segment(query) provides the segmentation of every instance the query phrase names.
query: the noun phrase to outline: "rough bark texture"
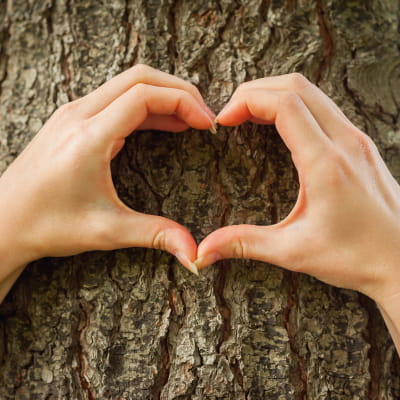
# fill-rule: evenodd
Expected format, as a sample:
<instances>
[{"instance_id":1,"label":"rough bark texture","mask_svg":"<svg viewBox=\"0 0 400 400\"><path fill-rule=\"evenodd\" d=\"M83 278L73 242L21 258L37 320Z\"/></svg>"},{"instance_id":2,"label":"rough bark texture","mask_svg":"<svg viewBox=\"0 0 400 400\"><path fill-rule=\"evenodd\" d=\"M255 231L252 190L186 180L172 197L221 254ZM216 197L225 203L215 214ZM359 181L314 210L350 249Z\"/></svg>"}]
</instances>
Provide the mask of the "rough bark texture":
<instances>
[{"instance_id":1,"label":"rough bark texture","mask_svg":"<svg viewBox=\"0 0 400 400\"><path fill-rule=\"evenodd\" d=\"M0 399L236 399L400 399L400 363L375 304L355 292L330 287L313 279L261 263L246 261L225 261L202 272L200 279L189 274L170 256L159 251L132 249L122 251L86 254L70 258L41 260L28 267L0 309ZM85 94L119 72L136 63L146 63L196 83L212 108L219 110L240 82L264 76L299 71L321 86L360 128L374 138L395 177L400 180L400 77L399 2L391 0L222 0L218 1L150 0L1 0L0 5L0 82L1 86L0 171L4 170L59 105ZM116 185L123 201L137 210L168 216L186 225L198 240L219 226L236 223L271 224L285 217L295 202L298 188L297 175L286 149L273 128L245 125L231 129L219 128L218 136L192 130L178 135L160 132L134 133L113 166Z\"/></svg>"}]
</instances>

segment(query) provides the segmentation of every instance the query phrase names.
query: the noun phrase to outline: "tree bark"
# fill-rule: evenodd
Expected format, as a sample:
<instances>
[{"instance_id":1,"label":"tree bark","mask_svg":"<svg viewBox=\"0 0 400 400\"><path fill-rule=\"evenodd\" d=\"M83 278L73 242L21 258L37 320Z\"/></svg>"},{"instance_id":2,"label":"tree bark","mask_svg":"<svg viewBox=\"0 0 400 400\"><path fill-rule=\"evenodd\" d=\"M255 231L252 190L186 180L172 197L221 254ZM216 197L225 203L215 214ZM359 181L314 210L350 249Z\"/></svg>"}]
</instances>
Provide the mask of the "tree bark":
<instances>
[{"instance_id":1,"label":"tree bark","mask_svg":"<svg viewBox=\"0 0 400 400\"><path fill-rule=\"evenodd\" d=\"M164 400L203 399L400 399L400 363L375 304L358 293L331 287L307 276L262 263L250 261L224 261L203 271L199 279L185 271L172 256L156 250L130 249L112 252L96 252L68 258L39 260L28 267L0 308L0 399L160 399ZM4 170L60 105L87 93L126 68L140 62L180 76L197 85L210 106L217 112L242 81L296 71L303 73L331 96L354 122L374 139L394 176L400 181L400 5L393 0L247 0L194 1L174 0L114 0L102 2L94 0L4 0L0 2L0 172ZM114 182L123 201L136 210L166 216L186 225L198 241L220 226L237 223L271 224L283 219L294 205L298 190L297 175L288 152L274 129L246 124L230 129L219 127L217 135L191 130L184 133L144 132L134 133L113 165Z\"/></svg>"}]
</instances>

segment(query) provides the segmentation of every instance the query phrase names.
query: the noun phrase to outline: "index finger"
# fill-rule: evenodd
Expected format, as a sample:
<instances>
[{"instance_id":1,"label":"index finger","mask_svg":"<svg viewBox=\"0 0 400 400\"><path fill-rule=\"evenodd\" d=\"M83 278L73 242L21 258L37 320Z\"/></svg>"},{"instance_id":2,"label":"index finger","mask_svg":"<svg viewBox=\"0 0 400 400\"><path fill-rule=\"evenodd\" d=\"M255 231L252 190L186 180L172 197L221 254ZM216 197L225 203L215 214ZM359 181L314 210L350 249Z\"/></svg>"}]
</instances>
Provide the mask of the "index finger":
<instances>
[{"instance_id":1,"label":"index finger","mask_svg":"<svg viewBox=\"0 0 400 400\"><path fill-rule=\"evenodd\" d=\"M296 160L309 161L313 162L316 158L325 153L331 142L314 118L312 114L298 95L295 92L260 89L258 88L242 89L240 96L234 96L228 104L217 117L217 122L222 125L233 126L238 125L248 120L258 119L271 124L275 123L277 129L285 143L291 152L295 162Z\"/></svg>"},{"instance_id":2,"label":"index finger","mask_svg":"<svg viewBox=\"0 0 400 400\"><path fill-rule=\"evenodd\" d=\"M191 94L196 100L208 110L208 109L198 89L190 83L170 74L155 69L149 66L141 64L137 64L108 81L92 92L81 99L82 108L88 117L101 111L118 98L134 86L140 83L152 85L152 86L167 87L184 90ZM214 115L209 110L210 117L214 119Z\"/></svg>"},{"instance_id":3,"label":"index finger","mask_svg":"<svg viewBox=\"0 0 400 400\"><path fill-rule=\"evenodd\" d=\"M91 130L96 132L96 135L101 135L106 141L125 138L142 124L150 114L171 116L175 116L188 125L197 129L209 129L214 124L209 116L192 95L186 91L172 88L165 88L142 84L138 84L119 97L101 112L87 120L91 127Z\"/></svg>"}]
</instances>

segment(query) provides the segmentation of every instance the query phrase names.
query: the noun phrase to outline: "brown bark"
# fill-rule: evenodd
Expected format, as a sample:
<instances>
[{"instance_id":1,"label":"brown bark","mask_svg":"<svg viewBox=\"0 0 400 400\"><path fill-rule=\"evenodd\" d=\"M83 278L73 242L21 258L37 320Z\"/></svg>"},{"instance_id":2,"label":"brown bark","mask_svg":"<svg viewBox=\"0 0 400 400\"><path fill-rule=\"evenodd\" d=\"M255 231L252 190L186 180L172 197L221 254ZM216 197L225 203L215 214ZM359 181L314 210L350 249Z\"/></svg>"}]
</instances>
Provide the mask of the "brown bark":
<instances>
[{"instance_id":1,"label":"brown bark","mask_svg":"<svg viewBox=\"0 0 400 400\"><path fill-rule=\"evenodd\" d=\"M330 287L304 275L289 273L279 268L252 261L225 261L207 269L197 278L185 271L172 257L157 250L132 249L113 252L91 253L69 258L40 260L28 267L0 308L0 399L248 399L400 399L400 365L393 346L374 303L355 292ZM400 140L399 121L400 93L399 6L397 1L269 0L184 1L180 0L114 0L102 2L91 0L10 0L0 2L0 146L0 171L4 170L59 105L85 94L127 67L141 61L196 83L212 108L217 112L240 82L268 75L299 71L321 86L340 105L347 115L376 141L393 174L400 180ZM187 226L198 240L220 226L236 223L271 224L285 217L295 202L298 188L297 177L287 150L273 128L247 125L231 129L219 128L218 135L193 131L183 133L145 132L133 134L113 166L116 185L123 201L137 210L167 216Z\"/></svg>"}]
</instances>

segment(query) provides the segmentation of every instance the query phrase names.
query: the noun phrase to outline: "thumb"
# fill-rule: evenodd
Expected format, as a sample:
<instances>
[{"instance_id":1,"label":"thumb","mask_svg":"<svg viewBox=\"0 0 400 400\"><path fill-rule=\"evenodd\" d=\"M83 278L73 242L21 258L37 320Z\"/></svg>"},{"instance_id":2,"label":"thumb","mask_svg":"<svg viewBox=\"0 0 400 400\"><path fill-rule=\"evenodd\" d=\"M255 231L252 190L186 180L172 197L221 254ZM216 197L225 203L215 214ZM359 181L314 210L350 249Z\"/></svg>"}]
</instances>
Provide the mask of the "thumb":
<instances>
[{"instance_id":1,"label":"thumb","mask_svg":"<svg viewBox=\"0 0 400 400\"><path fill-rule=\"evenodd\" d=\"M197 267L193 262L196 258L197 250L197 245L193 237L185 227L167 218L140 213L133 210L127 209L113 216L113 242L116 248L141 247L152 248L167 251L177 257L180 262L191 272L198 274Z\"/></svg>"},{"instance_id":2,"label":"thumb","mask_svg":"<svg viewBox=\"0 0 400 400\"><path fill-rule=\"evenodd\" d=\"M290 238L288 237L289 233L283 228L277 226L279 225L266 226L244 225L234 225L222 228L213 232L204 239L200 244L198 248L197 259L195 262L198 268L203 268L219 260L229 258L242 258L262 261L282 266L286 264L285 258L289 253Z\"/></svg>"}]
</instances>

